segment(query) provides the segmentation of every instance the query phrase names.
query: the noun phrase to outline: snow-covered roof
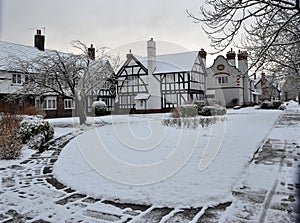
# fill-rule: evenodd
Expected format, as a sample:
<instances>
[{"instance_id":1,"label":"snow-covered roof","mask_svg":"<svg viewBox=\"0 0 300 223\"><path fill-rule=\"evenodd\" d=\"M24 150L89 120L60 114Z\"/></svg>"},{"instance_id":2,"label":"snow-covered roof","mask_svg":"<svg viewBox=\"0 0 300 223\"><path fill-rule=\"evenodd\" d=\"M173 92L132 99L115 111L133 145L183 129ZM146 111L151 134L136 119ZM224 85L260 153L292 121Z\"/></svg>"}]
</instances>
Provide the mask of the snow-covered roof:
<instances>
[{"instance_id":1,"label":"snow-covered roof","mask_svg":"<svg viewBox=\"0 0 300 223\"><path fill-rule=\"evenodd\" d=\"M191 71L198 55L200 53L197 51L189 51L191 52L176 53L172 54L158 55L156 57L156 69L154 70L154 74L168 73L179 72ZM148 68L148 61L147 57L142 57L134 55L134 57L140 61L145 68Z\"/></svg>"},{"instance_id":2,"label":"snow-covered roof","mask_svg":"<svg viewBox=\"0 0 300 223\"><path fill-rule=\"evenodd\" d=\"M207 90L206 93L206 95L215 95L215 90Z\"/></svg>"},{"instance_id":3,"label":"snow-covered roof","mask_svg":"<svg viewBox=\"0 0 300 223\"><path fill-rule=\"evenodd\" d=\"M140 93L141 94L137 94L137 96L133 99L138 100L148 100L150 96L150 94Z\"/></svg>"},{"instance_id":4,"label":"snow-covered roof","mask_svg":"<svg viewBox=\"0 0 300 223\"><path fill-rule=\"evenodd\" d=\"M36 48L36 47L23 45L2 41L0 41L0 70L6 70L10 69L10 66L12 62L12 58L18 58L22 60L27 60L27 61L46 54L53 51L49 50L41 51Z\"/></svg>"}]
</instances>

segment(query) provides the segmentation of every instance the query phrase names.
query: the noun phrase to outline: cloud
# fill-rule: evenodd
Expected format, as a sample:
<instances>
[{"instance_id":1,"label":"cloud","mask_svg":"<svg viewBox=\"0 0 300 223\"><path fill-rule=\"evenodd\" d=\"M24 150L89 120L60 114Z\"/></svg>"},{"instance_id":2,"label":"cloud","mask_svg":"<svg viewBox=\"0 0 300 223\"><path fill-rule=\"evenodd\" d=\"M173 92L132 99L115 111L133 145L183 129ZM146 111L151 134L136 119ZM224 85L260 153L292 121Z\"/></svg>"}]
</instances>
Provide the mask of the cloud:
<instances>
[{"instance_id":1,"label":"cloud","mask_svg":"<svg viewBox=\"0 0 300 223\"><path fill-rule=\"evenodd\" d=\"M78 39L88 44L93 43L96 45L105 45L113 48L134 42L147 40L151 37L158 40L171 42L193 50L199 50L201 47L208 48L209 42L207 38L202 31L200 26L193 23L186 15L185 9L196 10L202 2L198 0L182 1L166 0L162 1L158 0L147 1L135 0L126 1L122 0L63 0L65 1L57 0L2 0L3 4L2 35L1 39L6 41L29 45L32 45L32 39L35 32L32 28L39 28L46 27L46 47L66 51L72 51L70 41Z\"/></svg>"}]
</instances>

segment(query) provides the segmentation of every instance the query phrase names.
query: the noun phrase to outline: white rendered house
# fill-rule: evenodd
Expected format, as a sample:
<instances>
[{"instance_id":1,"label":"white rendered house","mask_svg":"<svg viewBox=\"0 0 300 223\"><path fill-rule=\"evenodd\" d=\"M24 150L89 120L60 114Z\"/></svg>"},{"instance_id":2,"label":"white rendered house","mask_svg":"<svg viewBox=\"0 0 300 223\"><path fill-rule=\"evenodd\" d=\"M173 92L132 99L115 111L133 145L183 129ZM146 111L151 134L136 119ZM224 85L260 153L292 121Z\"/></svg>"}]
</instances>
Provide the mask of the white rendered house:
<instances>
[{"instance_id":1,"label":"white rendered house","mask_svg":"<svg viewBox=\"0 0 300 223\"><path fill-rule=\"evenodd\" d=\"M232 101L236 100L238 105L248 104L254 102L253 91L254 93L253 85L250 78L248 74L248 69L247 52L239 51L237 58L237 65L236 62L236 53L232 50L227 53L226 58L223 56L218 56L211 67L207 69L207 94L208 98L212 98L216 100L220 104L224 106L229 105Z\"/></svg>"}]
</instances>

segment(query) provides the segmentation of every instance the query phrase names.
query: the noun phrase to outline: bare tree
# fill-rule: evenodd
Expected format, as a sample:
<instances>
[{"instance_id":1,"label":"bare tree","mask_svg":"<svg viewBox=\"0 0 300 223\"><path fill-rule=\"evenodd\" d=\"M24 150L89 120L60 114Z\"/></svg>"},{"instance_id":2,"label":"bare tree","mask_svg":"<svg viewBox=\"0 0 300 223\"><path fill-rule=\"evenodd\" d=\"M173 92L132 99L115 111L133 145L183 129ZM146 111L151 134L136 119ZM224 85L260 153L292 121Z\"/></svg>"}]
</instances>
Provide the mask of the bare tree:
<instances>
[{"instance_id":1,"label":"bare tree","mask_svg":"<svg viewBox=\"0 0 300 223\"><path fill-rule=\"evenodd\" d=\"M97 49L97 56L94 60L89 54L88 47L83 43L79 41L73 41L72 46L79 50L80 54L68 54L55 51L47 51L41 56L26 60L19 58L11 58L12 66L12 70L28 75L28 80L24 85L20 93L24 94L28 94L28 93L36 95L53 94L65 97L72 98L75 102L76 112L80 119L80 124L83 124L86 120L85 101L92 89L101 86L105 81L109 77L113 74L113 70L108 61L110 58L107 53L108 47L101 47Z\"/></svg>"},{"instance_id":2,"label":"bare tree","mask_svg":"<svg viewBox=\"0 0 300 223\"><path fill-rule=\"evenodd\" d=\"M299 61L300 27L300 0L211 0L207 0L205 5L200 8L200 12L197 16L189 11L187 13L194 21L199 23L204 24L203 29L209 37L211 41L211 45L215 48L218 53L226 49L231 44L236 44L236 40L240 38L242 43L239 47L244 48L250 52L250 56L252 60L252 67L256 65L256 70L262 67L272 70L276 67L287 68L295 74L299 76L300 68Z\"/></svg>"}]
</instances>

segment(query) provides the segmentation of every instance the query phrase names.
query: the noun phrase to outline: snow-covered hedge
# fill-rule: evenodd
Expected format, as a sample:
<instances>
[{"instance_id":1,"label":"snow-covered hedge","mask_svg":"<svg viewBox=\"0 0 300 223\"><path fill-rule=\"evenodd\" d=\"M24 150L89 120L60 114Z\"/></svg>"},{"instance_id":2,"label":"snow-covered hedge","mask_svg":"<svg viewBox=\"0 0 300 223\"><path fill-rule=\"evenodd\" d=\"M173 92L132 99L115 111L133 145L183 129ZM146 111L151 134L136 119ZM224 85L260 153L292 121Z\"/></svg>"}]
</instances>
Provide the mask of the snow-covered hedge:
<instances>
[{"instance_id":1,"label":"snow-covered hedge","mask_svg":"<svg viewBox=\"0 0 300 223\"><path fill-rule=\"evenodd\" d=\"M0 159L15 159L19 157L21 153L22 144L21 140L17 135L19 127L20 121L21 121L19 117L7 115L2 115L0 121Z\"/></svg>"},{"instance_id":2,"label":"snow-covered hedge","mask_svg":"<svg viewBox=\"0 0 300 223\"><path fill-rule=\"evenodd\" d=\"M106 115L107 113L107 107L105 102L101 101L94 101L92 105L93 111L94 109L95 116L99 116Z\"/></svg>"},{"instance_id":3,"label":"snow-covered hedge","mask_svg":"<svg viewBox=\"0 0 300 223\"><path fill-rule=\"evenodd\" d=\"M167 118L162 120L162 124L166 126L182 128L194 129L200 126L204 128L205 127L215 124L218 121L216 120L224 121L227 119L224 117L220 118L214 117L201 117L197 116L199 117L179 118Z\"/></svg>"},{"instance_id":4,"label":"snow-covered hedge","mask_svg":"<svg viewBox=\"0 0 300 223\"><path fill-rule=\"evenodd\" d=\"M41 145L53 138L54 133L54 129L52 125L47 121L37 118L24 118L20 125L20 128L18 133L23 143L28 143L29 146L34 149L39 149Z\"/></svg>"}]
</instances>

